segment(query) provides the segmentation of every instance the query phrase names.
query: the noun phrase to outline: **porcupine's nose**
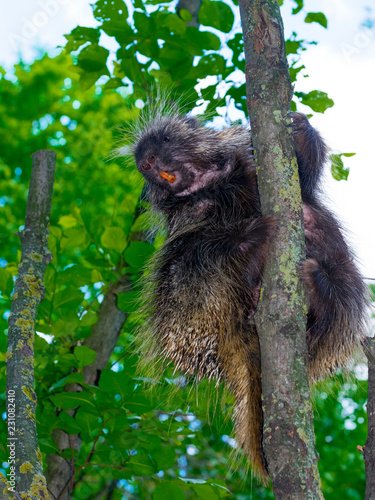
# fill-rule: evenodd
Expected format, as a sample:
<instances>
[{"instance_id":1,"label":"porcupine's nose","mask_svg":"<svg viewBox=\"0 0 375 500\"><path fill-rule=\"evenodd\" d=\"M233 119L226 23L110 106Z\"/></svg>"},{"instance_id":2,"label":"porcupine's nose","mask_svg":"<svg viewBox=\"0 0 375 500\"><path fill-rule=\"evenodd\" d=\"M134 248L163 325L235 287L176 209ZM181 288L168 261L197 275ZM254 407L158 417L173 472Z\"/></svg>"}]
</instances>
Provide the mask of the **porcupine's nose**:
<instances>
[{"instance_id":1,"label":"porcupine's nose","mask_svg":"<svg viewBox=\"0 0 375 500\"><path fill-rule=\"evenodd\" d=\"M155 167L155 156L153 155L149 155L146 160L142 165L142 169L145 170L150 170Z\"/></svg>"}]
</instances>

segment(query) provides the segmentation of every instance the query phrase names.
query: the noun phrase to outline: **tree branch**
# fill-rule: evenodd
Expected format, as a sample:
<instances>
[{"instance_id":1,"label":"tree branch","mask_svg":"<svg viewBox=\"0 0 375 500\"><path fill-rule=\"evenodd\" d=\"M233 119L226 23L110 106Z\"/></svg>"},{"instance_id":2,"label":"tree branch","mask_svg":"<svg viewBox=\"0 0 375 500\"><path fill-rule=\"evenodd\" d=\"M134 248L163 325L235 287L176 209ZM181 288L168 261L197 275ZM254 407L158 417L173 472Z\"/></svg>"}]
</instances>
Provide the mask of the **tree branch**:
<instances>
[{"instance_id":1,"label":"tree branch","mask_svg":"<svg viewBox=\"0 0 375 500\"><path fill-rule=\"evenodd\" d=\"M368 397L367 404L368 426L368 434L365 446L363 448L366 476L366 481L365 500L370 500L375 498L375 338L366 338L364 344L364 350L368 360Z\"/></svg>"},{"instance_id":2,"label":"tree branch","mask_svg":"<svg viewBox=\"0 0 375 500\"><path fill-rule=\"evenodd\" d=\"M34 348L35 322L38 306L44 295L43 279L46 267L52 258L48 248L48 233L54 178L56 153L43 150L34 153L25 223L25 229L19 234L22 248L22 257L14 292L9 320L7 360L7 388L8 434L9 449L14 451L15 460L10 462L10 467L14 466L16 490L31 499L47 498L46 482L43 473L42 457L38 446L35 413L37 399L34 390Z\"/></svg>"},{"instance_id":3,"label":"tree branch","mask_svg":"<svg viewBox=\"0 0 375 500\"><path fill-rule=\"evenodd\" d=\"M296 271L305 254L301 200L296 159L294 149L285 118L289 110L292 93L286 57L283 27L278 0L239 0L243 30L246 62L247 103L252 129L253 141L260 166L258 170L258 183L263 214L274 214L278 221L278 234L271 247L268 262L265 269L261 297L255 319L260 340L261 352L264 423L263 447L274 489L275 498L312 499L323 498L320 488L309 392L306 346L306 311L304 291Z\"/></svg>"}]
</instances>

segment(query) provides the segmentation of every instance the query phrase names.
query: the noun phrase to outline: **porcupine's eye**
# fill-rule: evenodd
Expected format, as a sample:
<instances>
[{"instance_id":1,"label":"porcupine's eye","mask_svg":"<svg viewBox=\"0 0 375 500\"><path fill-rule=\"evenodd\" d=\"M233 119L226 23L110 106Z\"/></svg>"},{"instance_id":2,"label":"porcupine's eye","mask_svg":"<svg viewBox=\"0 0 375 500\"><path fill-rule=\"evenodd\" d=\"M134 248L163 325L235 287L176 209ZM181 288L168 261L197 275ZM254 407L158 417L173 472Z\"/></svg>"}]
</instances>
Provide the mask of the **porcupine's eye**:
<instances>
[{"instance_id":1,"label":"porcupine's eye","mask_svg":"<svg viewBox=\"0 0 375 500\"><path fill-rule=\"evenodd\" d=\"M170 137L168 136L164 136L163 140L165 141L163 142L170 142Z\"/></svg>"}]
</instances>

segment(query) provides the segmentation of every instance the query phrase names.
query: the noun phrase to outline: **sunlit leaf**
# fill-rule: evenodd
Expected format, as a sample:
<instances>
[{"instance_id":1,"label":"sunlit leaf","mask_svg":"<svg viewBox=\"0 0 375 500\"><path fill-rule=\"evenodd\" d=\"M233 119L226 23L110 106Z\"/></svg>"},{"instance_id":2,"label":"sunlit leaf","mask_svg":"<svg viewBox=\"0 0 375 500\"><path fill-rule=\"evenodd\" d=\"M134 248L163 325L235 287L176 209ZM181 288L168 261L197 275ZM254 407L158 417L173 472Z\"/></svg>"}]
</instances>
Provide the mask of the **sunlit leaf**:
<instances>
[{"instance_id":1,"label":"sunlit leaf","mask_svg":"<svg viewBox=\"0 0 375 500\"><path fill-rule=\"evenodd\" d=\"M309 12L305 18L305 23L312 23L314 22L319 24L323 27L327 29L328 23L326 16L321 12Z\"/></svg>"},{"instance_id":2,"label":"sunlit leaf","mask_svg":"<svg viewBox=\"0 0 375 500\"><path fill-rule=\"evenodd\" d=\"M223 2L214 0L204 0L199 11L199 19L200 23L207 26L211 26L225 33L229 33L233 25L234 19L233 11L228 5Z\"/></svg>"},{"instance_id":3,"label":"sunlit leaf","mask_svg":"<svg viewBox=\"0 0 375 500\"><path fill-rule=\"evenodd\" d=\"M74 349L74 355L78 360L80 368L88 365L94 362L96 356L96 352L93 350L85 346L76 346Z\"/></svg>"}]
</instances>

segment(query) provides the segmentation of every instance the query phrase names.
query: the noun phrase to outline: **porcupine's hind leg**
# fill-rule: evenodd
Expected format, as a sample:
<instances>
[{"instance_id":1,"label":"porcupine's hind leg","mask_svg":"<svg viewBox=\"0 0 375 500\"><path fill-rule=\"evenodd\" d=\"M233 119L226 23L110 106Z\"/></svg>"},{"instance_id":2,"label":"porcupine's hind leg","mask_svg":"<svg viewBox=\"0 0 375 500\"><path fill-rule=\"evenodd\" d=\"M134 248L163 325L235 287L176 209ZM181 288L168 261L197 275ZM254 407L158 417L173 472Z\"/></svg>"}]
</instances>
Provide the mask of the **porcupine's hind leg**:
<instances>
[{"instance_id":1,"label":"porcupine's hind leg","mask_svg":"<svg viewBox=\"0 0 375 500\"><path fill-rule=\"evenodd\" d=\"M302 276L307 288L309 306L307 328L307 339L310 363L310 376L314 379L321 377L340 366L344 366L363 336L365 311L367 303L364 284L350 251L343 237L341 229L334 217L324 206L319 199L318 184L327 155L327 148L319 133L310 124L306 116L300 113L290 113L293 121L291 126L298 164L303 203L307 261L302 264Z\"/></svg>"},{"instance_id":2,"label":"porcupine's hind leg","mask_svg":"<svg viewBox=\"0 0 375 500\"><path fill-rule=\"evenodd\" d=\"M307 259L302 265L302 277L307 287L309 308L308 307L307 340L309 352L310 368L310 376L314 379L320 378L340 366L345 366L365 334L365 318L367 302L365 285L352 256L344 240L337 222L331 214L319 204L304 206L305 218L305 230Z\"/></svg>"}]
</instances>

